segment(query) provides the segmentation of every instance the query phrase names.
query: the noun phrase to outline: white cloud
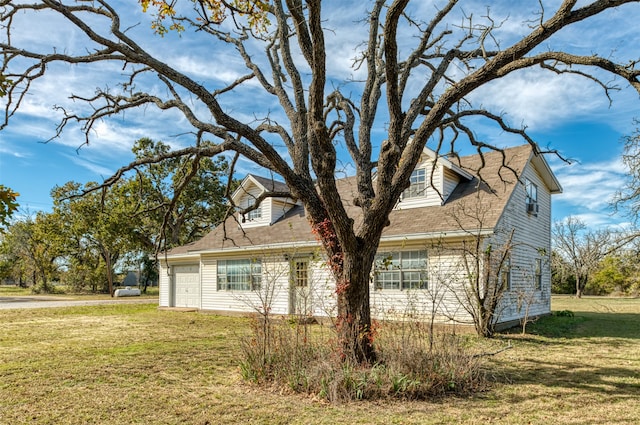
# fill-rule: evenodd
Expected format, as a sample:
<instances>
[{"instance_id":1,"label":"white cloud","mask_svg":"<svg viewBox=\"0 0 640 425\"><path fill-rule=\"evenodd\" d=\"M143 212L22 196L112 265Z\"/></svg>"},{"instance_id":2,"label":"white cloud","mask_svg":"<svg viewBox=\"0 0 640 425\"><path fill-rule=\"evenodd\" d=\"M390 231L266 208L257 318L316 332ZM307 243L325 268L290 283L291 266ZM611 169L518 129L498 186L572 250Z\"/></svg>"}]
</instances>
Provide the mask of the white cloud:
<instances>
[{"instance_id":1,"label":"white cloud","mask_svg":"<svg viewBox=\"0 0 640 425\"><path fill-rule=\"evenodd\" d=\"M530 69L512 74L482 87L470 96L476 105L481 105L495 113L507 112L506 118L513 127L519 127L524 124L531 130L543 130L560 125L569 118L574 119L584 118L608 107L608 102L602 91L595 87L593 83L583 78L572 76L559 76L537 69Z\"/></svg>"},{"instance_id":2,"label":"white cloud","mask_svg":"<svg viewBox=\"0 0 640 425\"><path fill-rule=\"evenodd\" d=\"M619 215L615 214L611 204L617 191L621 189L626 178L620 159L584 164L576 163L564 166L552 163L552 167L563 188L563 193L554 196L554 215L557 220L562 220L568 215L580 218L590 227L605 227L613 225L620 225L625 219Z\"/></svg>"},{"instance_id":3,"label":"white cloud","mask_svg":"<svg viewBox=\"0 0 640 425\"><path fill-rule=\"evenodd\" d=\"M8 143L4 140L0 140L0 158L6 155L16 158L21 158L19 159L27 158L33 155L26 149L17 147ZM0 164L2 163L2 159L0 159Z\"/></svg>"},{"instance_id":4,"label":"white cloud","mask_svg":"<svg viewBox=\"0 0 640 425\"><path fill-rule=\"evenodd\" d=\"M73 155L65 155L70 161L79 166L93 173L97 177L106 178L112 175L115 170L100 163L92 159L87 156Z\"/></svg>"}]
</instances>

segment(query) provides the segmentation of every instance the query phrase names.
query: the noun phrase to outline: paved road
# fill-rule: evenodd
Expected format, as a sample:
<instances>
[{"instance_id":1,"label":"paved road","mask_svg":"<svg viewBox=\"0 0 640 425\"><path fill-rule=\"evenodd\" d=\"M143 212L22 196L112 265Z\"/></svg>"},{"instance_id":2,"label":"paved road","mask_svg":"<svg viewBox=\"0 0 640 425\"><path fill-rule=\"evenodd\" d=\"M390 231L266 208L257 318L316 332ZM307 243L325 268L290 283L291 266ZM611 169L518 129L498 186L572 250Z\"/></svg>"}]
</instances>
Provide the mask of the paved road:
<instances>
[{"instance_id":1,"label":"paved road","mask_svg":"<svg viewBox=\"0 0 640 425\"><path fill-rule=\"evenodd\" d=\"M159 300L151 298L119 298L99 300L83 300L67 299L59 297L35 296L2 296L0 299L0 310L5 309L24 309L62 307L78 306L101 305L106 304L155 303Z\"/></svg>"}]
</instances>

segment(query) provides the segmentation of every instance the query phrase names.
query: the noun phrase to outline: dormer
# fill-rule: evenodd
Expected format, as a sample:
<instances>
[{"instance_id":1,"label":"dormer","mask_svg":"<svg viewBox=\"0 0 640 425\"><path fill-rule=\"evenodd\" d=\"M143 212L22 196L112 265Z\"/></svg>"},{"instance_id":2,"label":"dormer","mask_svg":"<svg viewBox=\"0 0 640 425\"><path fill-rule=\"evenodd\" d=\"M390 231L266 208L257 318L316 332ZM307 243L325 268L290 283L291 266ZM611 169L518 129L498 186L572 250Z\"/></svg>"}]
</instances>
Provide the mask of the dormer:
<instances>
[{"instance_id":1,"label":"dormer","mask_svg":"<svg viewBox=\"0 0 640 425\"><path fill-rule=\"evenodd\" d=\"M282 197L267 197L262 200L257 208L243 215L239 213L237 218L239 223L245 228L271 225L280 218L297 203L290 198ZM254 205L259 197L266 192L288 192L289 190L285 183L272 179L249 174L245 177L240 185L233 194L231 198L236 206L241 209Z\"/></svg>"},{"instance_id":2,"label":"dormer","mask_svg":"<svg viewBox=\"0 0 640 425\"><path fill-rule=\"evenodd\" d=\"M454 164L449 160L430 149L425 147L421 155L420 159L413 172L410 179L410 186L404 191L396 208L397 209L404 209L443 205L459 183L463 181L469 181L473 179L472 175L458 166Z\"/></svg>"}]
</instances>

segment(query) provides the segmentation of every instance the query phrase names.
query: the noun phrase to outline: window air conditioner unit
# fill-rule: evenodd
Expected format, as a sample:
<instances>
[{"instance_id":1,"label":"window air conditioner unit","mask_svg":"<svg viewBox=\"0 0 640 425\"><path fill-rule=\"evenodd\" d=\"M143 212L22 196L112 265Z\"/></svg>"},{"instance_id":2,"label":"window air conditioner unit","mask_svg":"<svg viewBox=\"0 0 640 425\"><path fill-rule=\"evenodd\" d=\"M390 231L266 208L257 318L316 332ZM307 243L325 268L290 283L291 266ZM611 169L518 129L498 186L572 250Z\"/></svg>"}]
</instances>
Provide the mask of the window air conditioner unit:
<instances>
[{"instance_id":1,"label":"window air conditioner unit","mask_svg":"<svg viewBox=\"0 0 640 425\"><path fill-rule=\"evenodd\" d=\"M539 211L538 204L536 203L527 203L526 208L528 213L531 214L538 214L538 209Z\"/></svg>"}]
</instances>

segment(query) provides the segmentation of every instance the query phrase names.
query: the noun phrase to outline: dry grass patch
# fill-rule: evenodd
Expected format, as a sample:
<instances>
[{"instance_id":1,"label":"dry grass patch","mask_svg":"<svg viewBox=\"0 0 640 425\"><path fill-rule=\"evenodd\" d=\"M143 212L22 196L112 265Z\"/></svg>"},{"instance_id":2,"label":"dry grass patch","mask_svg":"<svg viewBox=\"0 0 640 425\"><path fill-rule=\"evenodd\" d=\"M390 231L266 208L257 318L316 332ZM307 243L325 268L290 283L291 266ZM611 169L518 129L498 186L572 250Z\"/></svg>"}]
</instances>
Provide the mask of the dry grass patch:
<instances>
[{"instance_id":1,"label":"dry grass patch","mask_svg":"<svg viewBox=\"0 0 640 425\"><path fill-rule=\"evenodd\" d=\"M572 310L575 317L549 317L530 326L530 335L504 334L481 350L512 343L513 348L487 360L489 372L495 381L488 391L465 397L442 397L421 401L353 402L333 405L309 396L295 395L287 391L261 388L242 380L238 366L240 358L239 337L249 334L250 328L248 320L193 313L158 311L155 305L115 305L74 308L0 311L0 424L207 424L230 423L273 424L487 424L635 424L640 416L640 375L640 300L627 300L623 303L606 298L579 300L567 298L553 304L554 310ZM478 344L477 340L469 336L468 344Z\"/></svg>"}]
</instances>

